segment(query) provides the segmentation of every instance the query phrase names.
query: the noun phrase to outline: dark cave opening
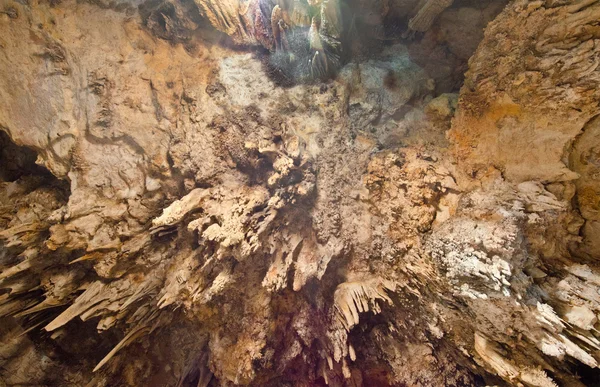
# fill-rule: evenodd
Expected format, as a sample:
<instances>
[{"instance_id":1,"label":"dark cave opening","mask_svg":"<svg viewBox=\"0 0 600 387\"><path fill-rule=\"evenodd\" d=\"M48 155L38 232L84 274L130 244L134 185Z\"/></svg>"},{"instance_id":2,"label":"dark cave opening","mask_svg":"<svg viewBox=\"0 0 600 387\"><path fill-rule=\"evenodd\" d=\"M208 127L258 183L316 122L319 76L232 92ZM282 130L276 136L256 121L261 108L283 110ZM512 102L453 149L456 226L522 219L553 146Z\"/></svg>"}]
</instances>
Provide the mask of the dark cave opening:
<instances>
[{"instance_id":1,"label":"dark cave opening","mask_svg":"<svg viewBox=\"0 0 600 387\"><path fill-rule=\"evenodd\" d=\"M0 184L5 183L20 183L14 186L17 193L24 194L43 187L49 192L54 192L55 198L61 202L66 203L71 193L69 181L60 179L55 176L45 167L36 163L38 156L37 152L29 147L17 145L4 131L0 130ZM11 192L10 188L7 192Z\"/></svg>"},{"instance_id":2,"label":"dark cave opening","mask_svg":"<svg viewBox=\"0 0 600 387\"><path fill-rule=\"evenodd\" d=\"M23 176L32 175L36 175L48 177L51 176L49 171L36 163L37 153L29 148L15 144L4 131L0 131L0 181L11 182L15 181Z\"/></svg>"}]
</instances>

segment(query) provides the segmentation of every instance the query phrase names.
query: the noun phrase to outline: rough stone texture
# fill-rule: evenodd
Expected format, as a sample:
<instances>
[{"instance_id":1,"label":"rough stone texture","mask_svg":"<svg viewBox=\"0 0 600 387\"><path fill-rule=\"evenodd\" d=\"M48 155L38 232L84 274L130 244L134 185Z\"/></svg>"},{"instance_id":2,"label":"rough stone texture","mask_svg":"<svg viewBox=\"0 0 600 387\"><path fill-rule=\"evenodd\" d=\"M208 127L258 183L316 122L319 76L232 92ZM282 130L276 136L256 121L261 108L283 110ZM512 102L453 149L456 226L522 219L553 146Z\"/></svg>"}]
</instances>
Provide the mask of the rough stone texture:
<instances>
[{"instance_id":1,"label":"rough stone texture","mask_svg":"<svg viewBox=\"0 0 600 387\"><path fill-rule=\"evenodd\" d=\"M577 205L580 213L585 222L581 230L583 238L583 242L576 253L583 254L591 259L600 255L600 150L598 142L598 138L600 138L600 119L596 117L586 124L582 132L575 140L569 156L569 167L575 172L579 174L579 178L575 182L575 186L577 190Z\"/></svg>"},{"instance_id":2,"label":"rough stone texture","mask_svg":"<svg viewBox=\"0 0 600 387\"><path fill-rule=\"evenodd\" d=\"M574 180L578 176L568 169L564 163L565 149L591 118L598 114L599 82L598 60L600 49L598 45L599 30L597 24L600 13L600 4L594 1L515 1L486 29L485 36L477 52L471 59L464 86L461 93L460 112L455 119L451 135L456 144L458 161L465 165L460 168L475 174L479 168L494 165L511 181L523 181L535 178L547 182Z\"/></svg>"},{"instance_id":3,"label":"rough stone texture","mask_svg":"<svg viewBox=\"0 0 600 387\"><path fill-rule=\"evenodd\" d=\"M598 101L598 1L512 1L489 26L471 61L460 96L454 94L457 75L479 40L475 33L502 8L505 2L472 3L457 1L438 16L428 30L406 42L392 38L386 20L404 20L403 30L426 2L355 2L356 7L374 8L392 41L364 49L378 34L377 30L349 48L346 63L333 79L283 87L262 54L231 44L248 43L235 17L227 29L216 21L236 14L241 2L189 1L112 2L6 0L0 7L0 316L0 380L7 385L328 385L469 386L510 384L522 386L593 385L598 382L600 294L598 191ZM281 27L290 2L251 2L255 13L264 4ZM260 45L283 44L270 27ZM329 1L309 1L305 4L327 13ZM374 22L366 13L356 22L362 27ZM351 28L342 30L340 40L354 36ZM455 42L469 35L463 46Z\"/></svg>"}]
</instances>

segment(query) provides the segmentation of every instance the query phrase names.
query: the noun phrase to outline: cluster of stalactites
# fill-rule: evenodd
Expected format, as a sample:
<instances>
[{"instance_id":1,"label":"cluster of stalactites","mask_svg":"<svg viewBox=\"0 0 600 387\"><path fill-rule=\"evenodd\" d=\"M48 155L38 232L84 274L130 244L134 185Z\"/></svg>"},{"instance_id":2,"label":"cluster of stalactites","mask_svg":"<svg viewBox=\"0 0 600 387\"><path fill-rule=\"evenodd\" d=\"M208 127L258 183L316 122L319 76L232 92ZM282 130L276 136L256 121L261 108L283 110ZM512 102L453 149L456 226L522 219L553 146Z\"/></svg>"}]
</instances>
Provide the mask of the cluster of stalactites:
<instances>
[{"instance_id":1,"label":"cluster of stalactites","mask_svg":"<svg viewBox=\"0 0 600 387\"><path fill-rule=\"evenodd\" d=\"M343 22L338 0L252 0L243 4L237 0L196 0L202 14L216 29L229 35L238 44L252 46L261 46L270 51L269 64L273 67L274 73L292 82L300 82L330 76L339 68L342 52L342 43Z\"/></svg>"},{"instance_id":2,"label":"cluster of stalactites","mask_svg":"<svg viewBox=\"0 0 600 387\"><path fill-rule=\"evenodd\" d=\"M334 294L334 303L330 311L331 315L331 325L327 335L332 348L332 353L323 352L322 356L327 362L330 371L335 369L333 362L341 364L342 375L347 379L351 377L348 360L356 361L356 351L348 339L348 334L360 321L359 314L364 313L380 314L381 310L380 302L385 302L390 305L394 304L388 293L396 291L396 283L377 277L362 280L338 284ZM323 378L328 379L327 370L323 369Z\"/></svg>"}]
</instances>

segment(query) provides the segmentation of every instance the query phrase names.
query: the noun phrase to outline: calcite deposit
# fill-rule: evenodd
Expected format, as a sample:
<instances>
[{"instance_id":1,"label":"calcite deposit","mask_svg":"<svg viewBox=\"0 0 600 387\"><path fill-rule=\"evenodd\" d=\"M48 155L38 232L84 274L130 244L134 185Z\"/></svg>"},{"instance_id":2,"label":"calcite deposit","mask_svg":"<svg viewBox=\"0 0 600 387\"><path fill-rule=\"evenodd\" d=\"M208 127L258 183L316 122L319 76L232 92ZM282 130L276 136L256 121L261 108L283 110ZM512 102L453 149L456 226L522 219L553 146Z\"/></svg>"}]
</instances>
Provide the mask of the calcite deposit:
<instances>
[{"instance_id":1,"label":"calcite deposit","mask_svg":"<svg viewBox=\"0 0 600 387\"><path fill-rule=\"evenodd\" d=\"M592 386L600 384L600 166L600 1L596 0L246 0L0 0L0 385L71 386L521 386L525 387Z\"/></svg>"}]
</instances>

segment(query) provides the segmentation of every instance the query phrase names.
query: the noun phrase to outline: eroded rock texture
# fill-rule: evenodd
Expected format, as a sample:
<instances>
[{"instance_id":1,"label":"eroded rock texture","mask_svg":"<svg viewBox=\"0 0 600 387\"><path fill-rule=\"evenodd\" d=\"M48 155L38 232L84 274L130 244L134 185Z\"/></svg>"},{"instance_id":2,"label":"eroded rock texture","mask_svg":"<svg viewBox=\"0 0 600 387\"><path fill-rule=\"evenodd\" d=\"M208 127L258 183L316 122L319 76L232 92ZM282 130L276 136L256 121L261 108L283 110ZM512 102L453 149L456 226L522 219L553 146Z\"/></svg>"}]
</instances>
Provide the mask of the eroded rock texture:
<instances>
[{"instance_id":1,"label":"eroded rock texture","mask_svg":"<svg viewBox=\"0 0 600 387\"><path fill-rule=\"evenodd\" d=\"M600 241L599 1L362 1L221 1L209 0L119 1L5 1L0 2L0 380L7 385L189 385L478 386L482 385L577 386L598 384L600 290Z\"/></svg>"}]
</instances>

